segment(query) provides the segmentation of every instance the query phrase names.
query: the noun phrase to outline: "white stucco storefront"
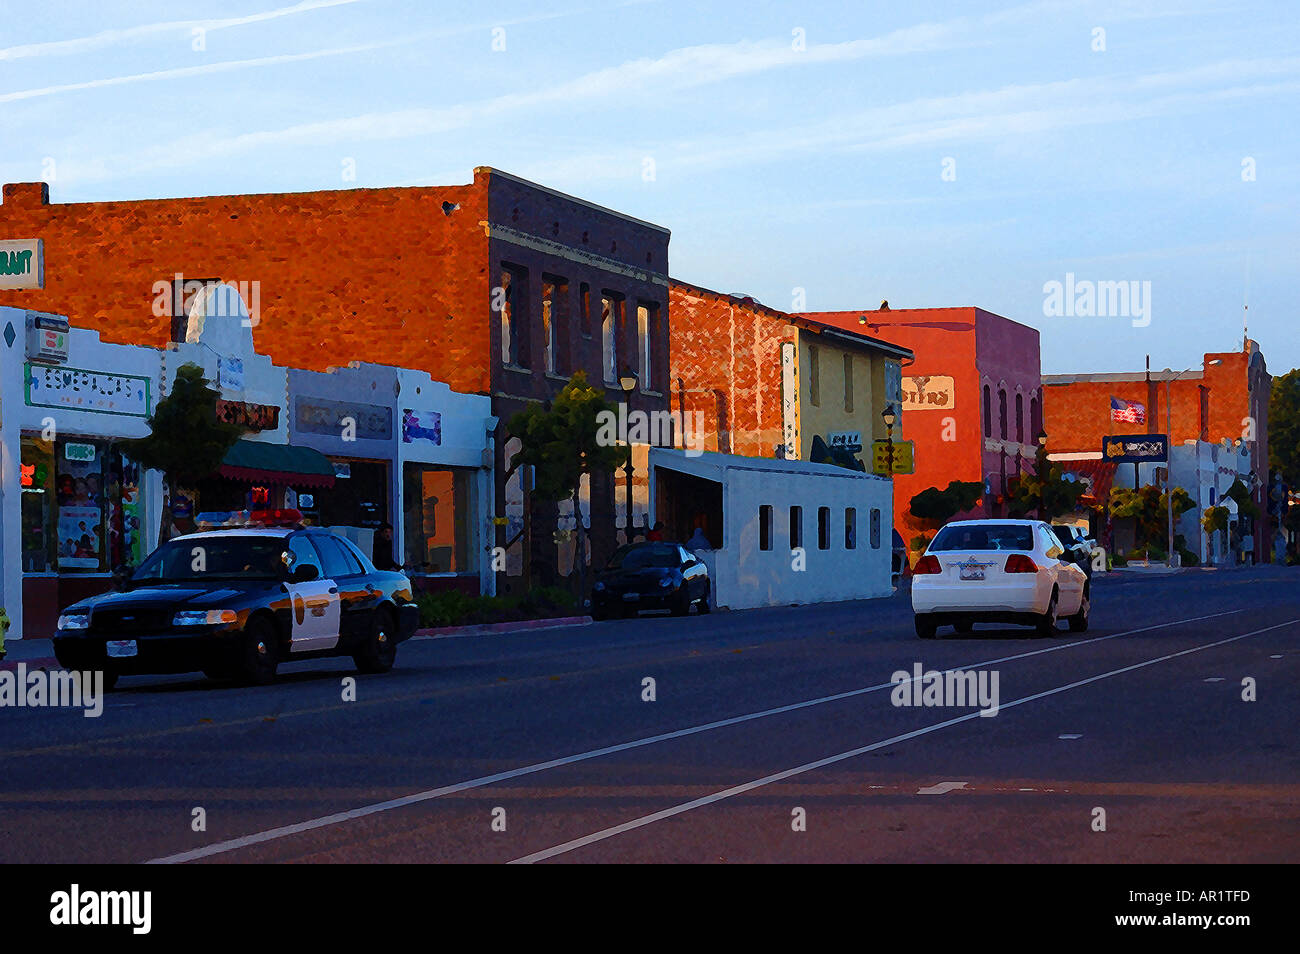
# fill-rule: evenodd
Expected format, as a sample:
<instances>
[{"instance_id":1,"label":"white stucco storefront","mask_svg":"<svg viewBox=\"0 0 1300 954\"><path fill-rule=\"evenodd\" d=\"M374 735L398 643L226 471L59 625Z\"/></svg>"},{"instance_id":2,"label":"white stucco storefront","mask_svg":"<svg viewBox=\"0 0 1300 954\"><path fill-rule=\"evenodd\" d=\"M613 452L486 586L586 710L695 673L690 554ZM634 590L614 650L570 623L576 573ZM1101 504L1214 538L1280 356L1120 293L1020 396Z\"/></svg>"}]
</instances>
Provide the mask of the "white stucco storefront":
<instances>
[{"instance_id":1,"label":"white stucco storefront","mask_svg":"<svg viewBox=\"0 0 1300 954\"><path fill-rule=\"evenodd\" d=\"M703 528L714 548L697 552L709 567L714 605L731 609L887 597L893 592L891 578L892 482L886 478L830 465L712 453L693 455L678 449L652 448L649 453L652 521L664 521L666 538L686 542L697 524Z\"/></svg>"}]
</instances>

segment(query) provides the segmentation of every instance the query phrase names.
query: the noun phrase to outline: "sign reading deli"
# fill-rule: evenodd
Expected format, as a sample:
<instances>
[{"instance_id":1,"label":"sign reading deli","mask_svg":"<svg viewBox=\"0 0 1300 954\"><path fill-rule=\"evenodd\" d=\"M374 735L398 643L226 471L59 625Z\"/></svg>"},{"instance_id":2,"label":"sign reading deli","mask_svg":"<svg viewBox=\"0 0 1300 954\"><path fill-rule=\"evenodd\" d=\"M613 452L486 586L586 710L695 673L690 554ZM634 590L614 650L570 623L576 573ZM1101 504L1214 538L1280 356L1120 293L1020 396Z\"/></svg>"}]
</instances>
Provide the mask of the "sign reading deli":
<instances>
[{"instance_id":1,"label":"sign reading deli","mask_svg":"<svg viewBox=\"0 0 1300 954\"><path fill-rule=\"evenodd\" d=\"M29 239L27 240L0 240L0 290L29 289L39 289L44 287L43 239Z\"/></svg>"}]
</instances>

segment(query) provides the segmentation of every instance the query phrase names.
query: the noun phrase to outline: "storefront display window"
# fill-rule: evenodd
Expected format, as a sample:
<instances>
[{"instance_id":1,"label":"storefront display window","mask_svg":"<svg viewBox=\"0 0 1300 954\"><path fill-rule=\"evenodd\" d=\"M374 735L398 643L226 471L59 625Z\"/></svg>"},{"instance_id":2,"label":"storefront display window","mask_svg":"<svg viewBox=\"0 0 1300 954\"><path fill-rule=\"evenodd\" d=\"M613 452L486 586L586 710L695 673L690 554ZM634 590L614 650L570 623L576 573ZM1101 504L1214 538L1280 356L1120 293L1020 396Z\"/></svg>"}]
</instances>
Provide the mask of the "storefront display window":
<instances>
[{"instance_id":1,"label":"storefront display window","mask_svg":"<svg viewBox=\"0 0 1300 954\"><path fill-rule=\"evenodd\" d=\"M24 437L21 447L23 572L103 572L121 564L136 565L143 556L142 546L139 467L112 445L102 441L70 439L51 443Z\"/></svg>"},{"instance_id":2,"label":"storefront display window","mask_svg":"<svg viewBox=\"0 0 1300 954\"><path fill-rule=\"evenodd\" d=\"M403 511L406 568L414 572L443 573L451 572L462 573L475 571L469 562L468 531L470 480L473 472L465 469L449 469L417 464L406 464L404 468Z\"/></svg>"}]
</instances>

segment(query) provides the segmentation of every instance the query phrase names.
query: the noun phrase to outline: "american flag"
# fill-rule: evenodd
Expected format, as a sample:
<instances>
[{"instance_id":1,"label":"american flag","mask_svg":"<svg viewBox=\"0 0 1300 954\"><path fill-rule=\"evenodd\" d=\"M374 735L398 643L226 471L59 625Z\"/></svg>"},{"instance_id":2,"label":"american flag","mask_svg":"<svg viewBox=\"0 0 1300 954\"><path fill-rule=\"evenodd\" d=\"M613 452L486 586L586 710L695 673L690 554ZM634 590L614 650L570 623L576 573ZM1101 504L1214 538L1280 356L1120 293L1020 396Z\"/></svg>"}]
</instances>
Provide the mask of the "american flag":
<instances>
[{"instance_id":1,"label":"american flag","mask_svg":"<svg viewBox=\"0 0 1300 954\"><path fill-rule=\"evenodd\" d=\"M1110 400L1112 421L1136 424L1145 424L1146 412L1145 406L1136 402L1129 402L1111 395Z\"/></svg>"}]
</instances>

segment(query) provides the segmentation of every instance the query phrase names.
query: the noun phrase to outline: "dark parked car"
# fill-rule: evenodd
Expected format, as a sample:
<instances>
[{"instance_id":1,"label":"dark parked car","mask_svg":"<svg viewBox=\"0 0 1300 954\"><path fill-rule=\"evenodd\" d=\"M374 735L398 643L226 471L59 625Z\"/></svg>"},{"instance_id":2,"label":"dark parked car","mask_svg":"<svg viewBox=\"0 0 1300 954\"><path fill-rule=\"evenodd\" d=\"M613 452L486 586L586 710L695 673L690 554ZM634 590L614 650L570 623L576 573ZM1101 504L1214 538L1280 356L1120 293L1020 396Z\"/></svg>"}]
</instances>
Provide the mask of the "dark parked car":
<instances>
[{"instance_id":1,"label":"dark parked car","mask_svg":"<svg viewBox=\"0 0 1300 954\"><path fill-rule=\"evenodd\" d=\"M907 551L903 538L897 529L892 529L891 584L897 587L908 566Z\"/></svg>"},{"instance_id":2,"label":"dark parked car","mask_svg":"<svg viewBox=\"0 0 1300 954\"><path fill-rule=\"evenodd\" d=\"M710 611L710 583L707 566L682 545L668 542L645 542L621 546L596 578L592 591L592 617L598 620L620 615L634 616L642 609L671 609L674 615L686 615L694 603L702 614Z\"/></svg>"},{"instance_id":3,"label":"dark parked car","mask_svg":"<svg viewBox=\"0 0 1300 954\"><path fill-rule=\"evenodd\" d=\"M1092 571L1092 554L1095 546L1092 540L1088 538L1081 528L1070 525L1053 525L1051 529L1066 551L1065 558L1083 569L1086 575L1091 579Z\"/></svg>"},{"instance_id":4,"label":"dark parked car","mask_svg":"<svg viewBox=\"0 0 1300 954\"><path fill-rule=\"evenodd\" d=\"M52 644L60 664L71 670L103 670L107 687L112 688L120 675L201 671L213 679L240 678L258 685L274 681L278 663L329 656L351 656L361 672L386 672L394 665L397 644L412 635L419 620L409 580L401 573L379 571L352 542L319 528L227 529L174 538L151 553L134 572L119 579L118 590L73 603L61 615Z\"/></svg>"}]
</instances>

